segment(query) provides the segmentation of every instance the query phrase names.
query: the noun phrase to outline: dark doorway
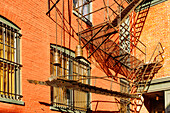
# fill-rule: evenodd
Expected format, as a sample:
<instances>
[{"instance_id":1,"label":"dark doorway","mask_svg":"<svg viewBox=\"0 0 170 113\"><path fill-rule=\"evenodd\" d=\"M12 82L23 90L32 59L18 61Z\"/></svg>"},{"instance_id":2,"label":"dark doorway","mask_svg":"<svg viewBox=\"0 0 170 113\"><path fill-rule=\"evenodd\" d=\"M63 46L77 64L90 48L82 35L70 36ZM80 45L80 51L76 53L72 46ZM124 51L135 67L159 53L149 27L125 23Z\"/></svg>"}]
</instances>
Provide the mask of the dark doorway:
<instances>
[{"instance_id":1,"label":"dark doorway","mask_svg":"<svg viewBox=\"0 0 170 113\"><path fill-rule=\"evenodd\" d=\"M150 113L165 113L164 102L164 93L165 92L162 91L158 92L148 93L144 94L144 104L147 109L149 112Z\"/></svg>"}]
</instances>

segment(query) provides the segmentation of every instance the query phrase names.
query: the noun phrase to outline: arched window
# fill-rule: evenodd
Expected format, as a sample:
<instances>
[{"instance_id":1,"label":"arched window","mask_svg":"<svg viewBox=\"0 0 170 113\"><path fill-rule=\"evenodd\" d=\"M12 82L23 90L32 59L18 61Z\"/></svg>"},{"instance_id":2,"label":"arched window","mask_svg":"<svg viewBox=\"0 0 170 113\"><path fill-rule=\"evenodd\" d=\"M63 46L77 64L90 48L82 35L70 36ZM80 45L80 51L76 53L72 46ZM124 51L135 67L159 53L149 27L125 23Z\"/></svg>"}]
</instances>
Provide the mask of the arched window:
<instances>
[{"instance_id":1,"label":"arched window","mask_svg":"<svg viewBox=\"0 0 170 113\"><path fill-rule=\"evenodd\" d=\"M20 59L20 39L21 35L20 32L20 28L10 21L5 18L1 16L0 17L0 98L4 98L3 99L20 101L22 96L21 95L21 85L20 80L21 82L20 72L21 68Z\"/></svg>"}]
</instances>

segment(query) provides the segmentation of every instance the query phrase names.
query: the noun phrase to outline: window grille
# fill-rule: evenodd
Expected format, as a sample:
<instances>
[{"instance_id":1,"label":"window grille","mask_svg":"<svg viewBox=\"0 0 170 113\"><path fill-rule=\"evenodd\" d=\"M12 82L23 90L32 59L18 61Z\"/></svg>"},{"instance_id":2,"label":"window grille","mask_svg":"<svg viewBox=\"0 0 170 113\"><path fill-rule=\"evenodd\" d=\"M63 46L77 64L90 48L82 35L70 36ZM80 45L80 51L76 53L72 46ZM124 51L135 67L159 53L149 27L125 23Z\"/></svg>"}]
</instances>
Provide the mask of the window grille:
<instances>
[{"instance_id":1,"label":"window grille","mask_svg":"<svg viewBox=\"0 0 170 113\"><path fill-rule=\"evenodd\" d=\"M20 59L20 39L21 35L19 32L20 30L10 26L14 26L9 20L7 24L2 21L4 19L0 19L0 96L2 98L12 99L17 100L21 100L21 81L20 72L21 68Z\"/></svg>"},{"instance_id":2,"label":"window grille","mask_svg":"<svg viewBox=\"0 0 170 113\"><path fill-rule=\"evenodd\" d=\"M75 59L75 53L72 51L71 50L59 47L58 46L58 50L61 55L60 57L61 61L61 65L59 66L54 66L53 63L53 58L54 50L56 49L55 46L51 46L50 59L51 75L67 79L74 80L81 82L85 84L90 84L90 82L88 78L87 80L87 76L90 76L90 65L85 60L81 60ZM86 111L88 107L89 99L89 93L87 92L78 91L64 88L56 87L51 87L51 90L53 107L57 107L61 108L69 109L73 110L74 109Z\"/></svg>"}]
</instances>

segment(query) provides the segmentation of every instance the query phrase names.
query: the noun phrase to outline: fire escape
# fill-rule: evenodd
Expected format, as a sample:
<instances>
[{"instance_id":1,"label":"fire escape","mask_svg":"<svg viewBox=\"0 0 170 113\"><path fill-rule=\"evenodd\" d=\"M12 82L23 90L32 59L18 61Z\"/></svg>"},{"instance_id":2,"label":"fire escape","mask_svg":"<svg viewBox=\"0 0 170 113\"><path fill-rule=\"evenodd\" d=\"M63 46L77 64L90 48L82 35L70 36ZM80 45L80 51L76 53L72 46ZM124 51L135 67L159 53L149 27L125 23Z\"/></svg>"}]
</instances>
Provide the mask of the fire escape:
<instances>
[{"instance_id":1,"label":"fire escape","mask_svg":"<svg viewBox=\"0 0 170 113\"><path fill-rule=\"evenodd\" d=\"M81 19L88 15L104 10L106 19L102 22L87 29L81 29L76 33L79 38L79 44L76 51L78 60L79 59L83 58L82 53L82 49L85 48L88 52L88 59L93 62L97 62L98 67L100 67L109 79L111 84L110 89L105 89L94 85L84 84L75 80L70 80L60 77L50 79L46 81L28 80L31 83L57 87L66 87L67 89L71 89L94 93L111 96L115 96L116 103L120 105L119 112L126 112L127 108L122 106L126 106L130 104L130 111L135 113L140 112L143 102L142 94L147 91L152 80L155 74L157 74L159 70L163 65L163 55L164 51L162 46L160 42L155 49L150 59L146 60L146 46L140 41L140 37L147 15L149 10L149 6L143 10L142 5L146 0L134 0L130 1L124 0L114 0L109 3L105 0L103 0L104 7L102 7L85 15L82 14L78 9L92 2L97 3L98 0L89 0L88 2L75 8L79 16L77 17L78 21L79 28L81 28ZM116 83L125 88L120 91L115 91L112 87L112 83ZM99 77L94 77L95 75L90 76L84 79L96 79ZM49 12L54 8L59 1L59 0L49 9ZM127 83L123 85L120 81L122 78ZM135 10L137 7L140 9L137 13ZM117 100L116 98L121 98Z\"/></svg>"}]
</instances>

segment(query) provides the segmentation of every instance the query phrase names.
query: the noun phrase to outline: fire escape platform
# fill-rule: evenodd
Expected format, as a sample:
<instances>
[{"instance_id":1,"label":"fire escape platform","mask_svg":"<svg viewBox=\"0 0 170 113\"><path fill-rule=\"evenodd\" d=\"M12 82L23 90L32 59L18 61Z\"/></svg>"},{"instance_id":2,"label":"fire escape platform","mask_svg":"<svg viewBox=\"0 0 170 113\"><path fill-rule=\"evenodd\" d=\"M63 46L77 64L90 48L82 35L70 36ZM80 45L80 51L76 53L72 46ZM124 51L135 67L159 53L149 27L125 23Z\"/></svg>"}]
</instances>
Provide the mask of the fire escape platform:
<instances>
[{"instance_id":1,"label":"fire escape platform","mask_svg":"<svg viewBox=\"0 0 170 113\"><path fill-rule=\"evenodd\" d=\"M116 18L110 22L111 21L106 21L102 23L89 28L82 31L77 34L80 34L85 38L89 36L93 36L94 32L94 31L98 31L98 29L103 29L105 27L107 28L102 31L105 31L105 35L109 34L115 31L116 30L118 30L118 28L116 28L118 25L119 24L125 20L131 12L133 10L144 0L133 0L127 7L122 10L120 14L121 18L119 16L119 14L115 13L116 11L113 12L118 16L114 17ZM119 17L120 19L120 23L118 23L118 21ZM99 35L99 36L96 38L103 37Z\"/></svg>"},{"instance_id":2,"label":"fire escape platform","mask_svg":"<svg viewBox=\"0 0 170 113\"><path fill-rule=\"evenodd\" d=\"M79 36L81 36L81 40L84 45L83 47L86 47L86 49L90 50L90 53L95 59L99 64L100 66L104 71L107 75L111 75L110 71L108 70L110 69L122 75L127 76L128 76L131 71L132 70L138 66L136 65L144 65L143 61L141 61L128 52L120 46L120 44L114 40L109 38L120 32L117 30L119 29L118 25L122 23L128 16L131 12L133 10L144 0L133 0L132 2L128 4L128 6L123 9L120 14L113 12L116 14L115 18L111 21L106 21L100 24L94 26L90 28L84 30L78 33ZM127 37L125 37L125 41L127 41ZM118 19L120 19L120 22L118 22ZM121 18L119 17L120 15L121 17Z\"/></svg>"},{"instance_id":3,"label":"fire escape platform","mask_svg":"<svg viewBox=\"0 0 170 113\"><path fill-rule=\"evenodd\" d=\"M134 56L125 50L112 40L111 39L107 39L107 41L105 41L105 45L103 45L98 48L99 44L102 43L102 38L101 40L97 39L99 40L94 40L93 43L90 43L90 49L92 53L96 48L98 50L92 54L94 55L92 55L95 59L98 62L104 67L108 69L110 69L122 75L127 76L130 72L132 70L138 66L140 66L144 65L144 62L138 59ZM87 41L85 38L82 38L82 41L84 44L87 43L88 39ZM102 37L105 39L106 39L106 37ZM87 47L86 47L87 49L89 48Z\"/></svg>"},{"instance_id":4,"label":"fire escape platform","mask_svg":"<svg viewBox=\"0 0 170 113\"><path fill-rule=\"evenodd\" d=\"M145 77L147 77L147 75L150 75L152 69L154 69L152 73L153 74L154 74L158 73L159 69L161 69L163 65L159 62L160 63L156 63L152 62L154 63L145 64L138 68L140 69L134 73L137 73L139 75L137 76L142 76L144 71L145 71L145 75L144 73ZM147 67L148 67L148 68L147 69ZM137 69L136 68L136 70L137 70ZM147 70L145 70L145 69L146 69Z\"/></svg>"},{"instance_id":5,"label":"fire escape platform","mask_svg":"<svg viewBox=\"0 0 170 113\"><path fill-rule=\"evenodd\" d=\"M134 94L123 93L116 91L105 89L104 89L100 87L93 86L86 84L84 84L80 82L73 80L66 79L59 77L61 78L57 78L50 80L52 81L47 80L49 81L42 81L32 80L28 80L29 83L44 85L48 86L59 87L64 87L68 89L79 90L79 91L88 92L99 94L110 96L120 97L129 98L139 98L138 95Z\"/></svg>"}]
</instances>

